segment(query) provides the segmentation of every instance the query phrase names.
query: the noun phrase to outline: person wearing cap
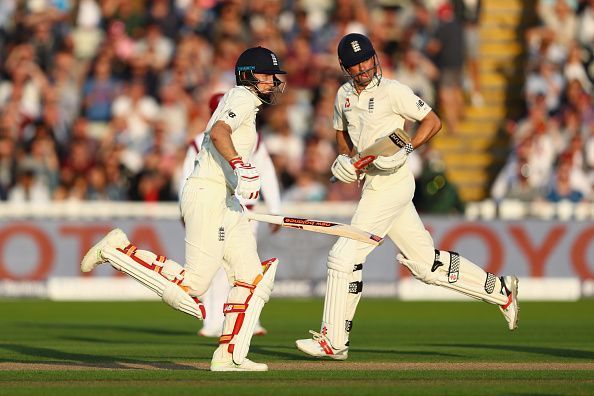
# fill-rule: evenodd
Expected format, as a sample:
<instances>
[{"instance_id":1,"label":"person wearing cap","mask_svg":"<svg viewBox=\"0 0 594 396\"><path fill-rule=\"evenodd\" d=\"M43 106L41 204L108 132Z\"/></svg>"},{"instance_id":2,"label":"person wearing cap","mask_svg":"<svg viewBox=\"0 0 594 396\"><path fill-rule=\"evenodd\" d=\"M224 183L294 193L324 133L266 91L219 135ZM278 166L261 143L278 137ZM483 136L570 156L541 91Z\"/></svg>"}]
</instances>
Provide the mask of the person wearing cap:
<instances>
[{"instance_id":1,"label":"person wearing cap","mask_svg":"<svg viewBox=\"0 0 594 396\"><path fill-rule=\"evenodd\" d=\"M230 290L230 286L225 272L222 267L215 275L207 292L200 297L208 314L203 320L202 327L197 334L205 337L221 337L224 323L224 315L223 308ZM260 134L258 134L258 141L253 150L250 157L250 162L258 169L262 183L261 191L268 213L279 213L281 204L280 195L280 189L274 165L266 147L262 142ZM184 184L193 171L196 160L204 139L204 130L195 136L188 145L183 165L180 186L180 201ZM215 112L224 94L216 92L208 101L211 116ZM258 199L245 199L238 196L239 201L249 210L257 203ZM254 329L254 334L259 336L267 334L267 330L262 326L258 320ZM275 233L280 229L280 225L269 224L271 232ZM253 232L256 236L259 222L251 222Z\"/></svg>"},{"instance_id":2,"label":"person wearing cap","mask_svg":"<svg viewBox=\"0 0 594 396\"><path fill-rule=\"evenodd\" d=\"M278 261L275 257L261 263L257 252L256 239L237 196L247 199L258 198L260 190L260 178L258 170L247 161L257 143L256 118L259 108L263 103L274 104L286 85L276 76L287 73L281 69L276 55L265 47L254 47L246 50L239 57L235 65L236 86L226 92L208 122L203 142L192 173L184 184L180 206L185 228L185 268L174 261L145 250L138 250L120 229L113 230L87 252L81 263L81 270L87 273L103 262L108 262L115 268L129 275L159 295L165 303L176 309L202 319L208 314L199 299L206 291L219 268L223 267L232 286L223 309L225 316L222 334L211 361L211 371L268 371L268 365L251 361L247 357L254 329L264 305L269 299L273 286Z\"/></svg>"},{"instance_id":3,"label":"person wearing cap","mask_svg":"<svg viewBox=\"0 0 594 396\"><path fill-rule=\"evenodd\" d=\"M415 149L429 141L441 128L441 121L432 109L407 86L395 80L383 78L378 56L370 40L362 34L352 33L343 37L338 45L338 56L341 67L349 80L338 89L334 106L334 125L339 153L330 170L339 182L350 183L364 179L361 197L350 224L366 231L383 237L388 236L400 250L398 261L409 269L414 277L428 284L439 285L499 306L510 330L516 329L518 317L517 287L518 281L515 276L498 277L489 273L457 253L436 249L412 202L415 187L414 178L407 164L407 157ZM296 341L297 348L311 356L341 360L348 359L349 334L353 326L353 319L363 288L362 276L363 264L374 246L351 239L340 237L329 253L325 302L320 333L311 330L313 337ZM362 170L356 169L350 158L374 143L377 139L387 136L397 128L403 129L406 120L420 122L413 139L393 155L376 157L368 167Z\"/></svg>"}]
</instances>

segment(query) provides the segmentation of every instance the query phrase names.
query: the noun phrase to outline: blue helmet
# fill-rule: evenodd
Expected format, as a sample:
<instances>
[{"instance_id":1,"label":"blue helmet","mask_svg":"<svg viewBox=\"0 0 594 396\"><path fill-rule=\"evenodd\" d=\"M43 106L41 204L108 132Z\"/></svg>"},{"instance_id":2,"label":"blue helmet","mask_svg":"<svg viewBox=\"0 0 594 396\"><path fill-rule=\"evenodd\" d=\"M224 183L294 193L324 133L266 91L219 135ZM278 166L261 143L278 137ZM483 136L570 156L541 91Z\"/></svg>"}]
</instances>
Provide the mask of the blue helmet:
<instances>
[{"instance_id":1,"label":"blue helmet","mask_svg":"<svg viewBox=\"0 0 594 396\"><path fill-rule=\"evenodd\" d=\"M369 59L377 53L368 37L358 33L351 33L344 36L340 41L338 45L338 56L341 63L344 68L348 68Z\"/></svg>"},{"instance_id":2,"label":"blue helmet","mask_svg":"<svg viewBox=\"0 0 594 396\"><path fill-rule=\"evenodd\" d=\"M275 75L278 74L286 74L286 71L280 69L279 60L273 52L266 48L260 46L247 49L238 57L235 67L236 84L251 87L252 87L260 99L264 102L269 104L274 103L277 94L284 90L284 83L274 76L274 89L270 92L261 92L257 86L259 81L254 75L254 73Z\"/></svg>"},{"instance_id":3,"label":"blue helmet","mask_svg":"<svg viewBox=\"0 0 594 396\"><path fill-rule=\"evenodd\" d=\"M382 77L382 71L378 56L369 38L364 35L357 33L351 33L344 36L340 41L337 49L339 61L344 73L348 76L354 86L362 87L367 86L371 83L377 86L380 82ZM374 64L367 70L356 72L347 69L373 58ZM372 82L361 83L357 80L359 76L373 68L373 77Z\"/></svg>"}]
</instances>

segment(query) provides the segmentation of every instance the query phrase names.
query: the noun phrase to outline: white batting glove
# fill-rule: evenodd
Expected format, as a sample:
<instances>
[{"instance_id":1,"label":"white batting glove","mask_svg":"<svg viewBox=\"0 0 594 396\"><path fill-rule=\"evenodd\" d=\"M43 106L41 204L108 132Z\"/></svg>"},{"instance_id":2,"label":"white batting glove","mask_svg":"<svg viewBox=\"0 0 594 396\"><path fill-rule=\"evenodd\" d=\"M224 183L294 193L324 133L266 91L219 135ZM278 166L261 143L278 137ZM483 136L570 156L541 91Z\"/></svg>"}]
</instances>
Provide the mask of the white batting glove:
<instances>
[{"instance_id":1,"label":"white batting glove","mask_svg":"<svg viewBox=\"0 0 594 396\"><path fill-rule=\"evenodd\" d=\"M229 163L233 169L238 179L236 190L237 194L246 199L254 199L258 198L261 184L259 173L255 167L248 163L244 163L240 157L237 157L230 160Z\"/></svg>"},{"instance_id":2,"label":"white batting glove","mask_svg":"<svg viewBox=\"0 0 594 396\"><path fill-rule=\"evenodd\" d=\"M373 165L379 170L389 173L394 173L400 169L404 164L409 155L413 150L412 145L408 144L407 145L394 154L390 156L379 156L373 161Z\"/></svg>"},{"instance_id":3,"label":"white batting glove","mask_svg":"<svg viewBox=\"0 0 594 396\"><path fill-rule=\"evenodd\" d=\"M345 183L351 183L355 181L358 177L356 169L351 162L351 158L344 154L342 154L337 157L332 165L331 170L333 175L339 180Z\"/></svg>"}]
</instances>

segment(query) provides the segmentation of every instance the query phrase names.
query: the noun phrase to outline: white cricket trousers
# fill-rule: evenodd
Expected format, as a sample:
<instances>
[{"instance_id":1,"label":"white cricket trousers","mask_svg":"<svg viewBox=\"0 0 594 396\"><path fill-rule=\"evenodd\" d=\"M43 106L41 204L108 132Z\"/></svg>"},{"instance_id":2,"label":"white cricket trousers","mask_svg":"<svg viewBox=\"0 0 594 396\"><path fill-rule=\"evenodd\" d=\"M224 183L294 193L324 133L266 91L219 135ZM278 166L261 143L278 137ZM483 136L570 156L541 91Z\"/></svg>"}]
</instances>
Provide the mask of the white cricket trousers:
<instances>
[{"instance_id":1,"label":"white cricket trousers","mask_svg":"<svg viewBox=\"0 0 594 396\"><path fill-rule=\"evenodd\" d=\"M425 228L412 202L415 186L414 178L407 165L394 174L383 176L375 176L365 187L351 222L351 224L364 230L382 236L388 236L397 246L405 256L412 260L432 264L434 259L434 243L429 233ZM370 252L374 249L373 245L345 238L340 238L332 249L332 254L345 266L363 263Z\"/></svg>"},{"instance_id":2,"label":"white cricket trousers","mask_svg":"<svg viewBox=\"0 0 594 396\"><path fill-rule=\"evenodd\" d=\"M185 263L186 279L191 287L199 295L205 294L216 272L223 266L231 281L241 281L251 284L258 275L262 274L261 264L257 252L256 240L247 219L243 214L239 202L235 196L229 194L225 185L199 178L190 177L184 187L181 203L181 211L185 224L185 253L186 259Z\"/></svg>"}]
</instances>

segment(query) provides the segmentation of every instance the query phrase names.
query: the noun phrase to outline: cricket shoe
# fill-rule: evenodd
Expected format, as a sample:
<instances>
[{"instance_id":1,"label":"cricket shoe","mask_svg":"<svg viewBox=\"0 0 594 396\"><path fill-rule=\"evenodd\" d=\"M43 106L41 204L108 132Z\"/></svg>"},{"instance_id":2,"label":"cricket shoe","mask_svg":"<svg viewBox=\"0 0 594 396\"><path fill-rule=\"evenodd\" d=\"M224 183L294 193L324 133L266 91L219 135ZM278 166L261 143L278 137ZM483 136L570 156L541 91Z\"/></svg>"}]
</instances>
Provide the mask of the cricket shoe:
<instances>
[{"instance_id":1,"label":"cricket shoe","mask_svg":"<svg viewBox=\"0 0 594 396\"><path fill-rule=\"evenodd\" d=\"M324 335L311 330L309 332L314 336L310 339L305 339L297 340L296 343L297 348L303 352L313 357L328 358L336 360L346 360L348 356L348 347L341 349L337 349L332 346L328 338Z\"/></svg>"},{"instance_id":2,"label":"cricket shoe","mask_svg":"<svg viewBox=\"0 0 594 396\"><path fill-rule=\"evenodd\" d=\"M506 320L508 323L508 328L512 331L518 327L519 313L519 303L517 298L518 288L518 284L519 282L517 276L506 276L501 278L503 282L503 286L508 297L508 301L505 305L500 305L499 307Z\"/></svg>"},{"instance_id":3,"label":"cricket shoe","mask_svg":"<svg viewBox=\"0 0 594 396\"><path fill-rule=\"evenodd\" d=\"M217 338L221 336L222 332L222 328L203 327L198 331L198 335L204 337L213 338Z\"/></svg>"},{"instance_id":4,"label":"cricket shoe","mask_svg":"<svg viewBox=\"0 0 594 396\"><path fill-rule=\"evenodd\" d=\"M256 324L253 333L254 336L263 336L267 334L267 329L261 326L260 324Z\"/></svg>"},{"instance_id":5,"label":"cricket shoe","mask_svg":"<svg viewBox=\"0 0 594 396\"><path fill-rule=\"evenodd\" d=\"M88 251L85 255L81 263L81 272L89 272L95 268L98 265L106 261L102 256L102 249L106 246L111 246L115 248L124 247L130 244L130 243L125 233L121 229L117 228L112 230Z\"/></svg>"},{"instance_id":6,"label":"cricket shoe","mask_svg":"<svg viewBox=\"0 0 594 396\"><path fill-rule=\"evenodd\" d=\"M232 358L232 355L226 351L226 345L224 346L219 346L213 355L210 368L211 371L223 371L227 372L232 371L268 371L268 365L261 363L257 363L245 358L243 362L240 364L235 363Z\"/></svg>"}]
</instances>

